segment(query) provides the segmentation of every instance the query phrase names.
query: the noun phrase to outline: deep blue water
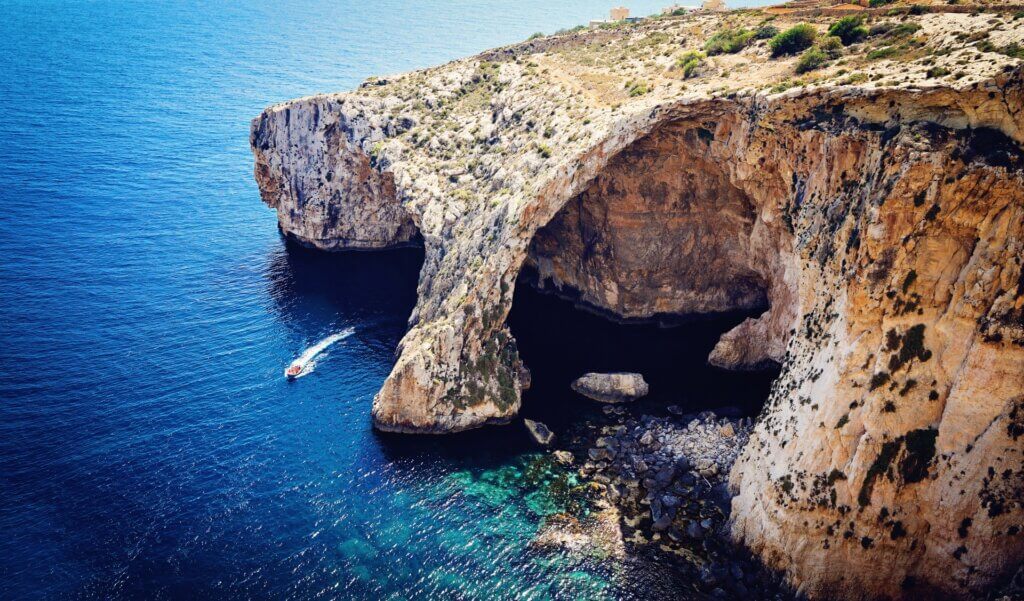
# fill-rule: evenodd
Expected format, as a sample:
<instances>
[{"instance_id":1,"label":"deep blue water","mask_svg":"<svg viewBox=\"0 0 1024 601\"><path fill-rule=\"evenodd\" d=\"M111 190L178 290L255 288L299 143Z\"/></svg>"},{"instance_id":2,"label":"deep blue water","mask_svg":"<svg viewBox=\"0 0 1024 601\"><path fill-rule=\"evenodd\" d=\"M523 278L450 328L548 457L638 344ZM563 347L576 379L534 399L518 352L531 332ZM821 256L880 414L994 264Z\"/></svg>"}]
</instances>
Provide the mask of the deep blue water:
<instances>
[{"instance_id":1,"label":"deep blue water","mask_svg":"<svg viewBox=\"0 0 1024 601\"><path fill-rule=\"evenodd\" d=\"M564 509L546 485L567 475L549 470L512 426L483 435L427 440L377 436L367 419L372 396L387 374L414 298L420 251L323 255L288 246L276 232L274 214L259 203L247 141L249 121L266 105L294 97L355 87L366 76L425 66L601 16L608 6L583 0L307 2L291 1L230 5L214 2L5 2L0 27L0 336L0 598L603 598L634 590L634 566L530 550L527 546L542 516ZM356 332L321 358L314 374L289 384L281 371L304 347L350 325ZM532 410L559 422L558 398L532 399ZM655 11L665 0L630 3L640 15Z\"/></svg>"}]
</instances>

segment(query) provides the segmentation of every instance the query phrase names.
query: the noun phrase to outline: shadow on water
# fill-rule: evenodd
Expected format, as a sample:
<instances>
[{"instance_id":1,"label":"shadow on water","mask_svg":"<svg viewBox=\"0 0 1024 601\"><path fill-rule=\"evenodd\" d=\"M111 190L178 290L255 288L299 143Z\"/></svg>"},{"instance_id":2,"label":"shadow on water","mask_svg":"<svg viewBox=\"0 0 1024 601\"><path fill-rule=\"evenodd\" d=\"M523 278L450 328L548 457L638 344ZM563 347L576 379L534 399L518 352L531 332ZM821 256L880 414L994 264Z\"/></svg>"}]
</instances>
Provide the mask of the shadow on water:
<instances>
[{"instance_id":1,"label":"shadow on water","mask_svg":"<svg viewBox=\"0 0 1024 601\"><path fill-rule=\"evenodd\" d=\"M684 316L667 323L619 323L577 307L573 302L535 289L526 274L517 284L509 323L522 357L532 374L532 387L524 395L522 415L543 421L557 430L584 415L597 413L602 406L573 392L569 386L574 379L587 372L633 371L642 373L650 385L649 396L631 405L631 409L656 415L665 413L667 405L677 405L687 412L713 410L723 415L738 416L756 415L760 410L779 371L737 372L719 369L708 364L707 357L721 335L755 313L735 313L704 316Z\"/></svg>"},{"instance_id":2,"label":"shadow on water","mask_svg":"<svg viewBox=\"0 0 1024 601\"><path fill-rule=\"evenodd\" d=\"M270 294L282 319L287 323L302 324L311 320L333 320L343 324L371 322L388 325L381 333L381 342L393 340L395 345L404 332L406 322L415 303L418 276L423 260L423 249L413 247L382 251L330 253L307 248L286 238L283 252L275 253L268 268ZM366 334L372 334L371 328L366 328Z\"/></svg>"},{"instance_id":3,"label":"shadow on water","mask_svg":"<svg viewBox=\"0 0 1024 601\"><path fill-rule=\"evenodd\" d=\"M707 357L721 335L758 312L679 317L657 323L620 323L578 307L570 301L537 290L531 284L529 273L518 282L508 321L522 357L532 372L532 388L524 393L520 416L540 420L559 433L573 424L601 413L602 406L571 391L569 383L587 371L635 371L644 374L652 389L648 397L629 406L632 412L665 415L667 406L678 405L685 413L709 410L733 417L758 415L779 370L740 372L723 370L707 364ZM510 424L445 436L378 435L387 452L392 457L433 453L453 460L470 455L483 463L500 462L509 455L535 449L517 417Z\"/></svg>"},{"instance_id":4,"label":"shadow on water","mask_svg":"<svg viewBox=\"0 0 1024 601\"><path fill-rule=\"evenodd\" d=\"M353 338L394 359L393 352L407 328L407 320L415 304L418 276L423 260L423 249L413 247L381 251L325 252L305 247L286 238L283 252L274 254L268 270L270 292L281 320L300 332L315 332L320 336L352 325L357 329ZM514 422L504 427L500 426L441 436L426 435L420 436L374 432L374 436L387 460L441 460L445 463L461 463L471 457L473 466L483 468L500 466L512 456L534 449L518 424ZM370 427L368 418L357 427Z\"/></svg>"}]
</instances>

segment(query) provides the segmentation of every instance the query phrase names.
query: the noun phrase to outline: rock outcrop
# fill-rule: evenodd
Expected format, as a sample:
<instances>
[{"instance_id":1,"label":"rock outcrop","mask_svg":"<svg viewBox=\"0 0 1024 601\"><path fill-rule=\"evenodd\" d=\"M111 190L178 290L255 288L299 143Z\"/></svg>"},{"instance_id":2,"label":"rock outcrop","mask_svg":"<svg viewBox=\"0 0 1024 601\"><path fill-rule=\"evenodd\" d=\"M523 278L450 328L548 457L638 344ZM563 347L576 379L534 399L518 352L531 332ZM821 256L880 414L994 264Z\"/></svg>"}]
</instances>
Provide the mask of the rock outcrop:
<instances>
[{"instance_id":1,"label":"rock outcrop","mask_svg":"<svg viewBox=\"0 0 1024 601\"><path fill-rule=\"evenodd\" d=\"M276 209L281 230L303 244L325 250L389 248L415 242L417 231L411 215L400 205L392 173L378 169L374 161L374 144L408 126L410 122L401 120L384 123L367 113L386 110L385 106L373 103L355 108L358 102L346 103L323 97L313 97L268 108L253 124L250 139L256 158L255 175L264 203Z\"/></svg>"},{"instance_id":2,"label":"rock outcrop","mask_svg":"<svg viewBox=\"0 0 1024 601\"><path fill-rule=\"evenodd\" d=\"M616 30L566 34L383 80L370 80L354 93L305 98L269 108L252 123L257 182L285 233L320 248L379 248L421 240L426 249L417 302L395 366L372 405L375 427L398 432L451 432L510 420L519 409L522 365L505 321L520 268L535 266L539 283L617 317L645 319L662 314L765 309L724 336L709 359L717 365L746 369L777 362L783 368L747 446L731 472L733 534L811 598L934 596L971 597L1011 573L1024 558L1024 158L1024 73L1014 45L1024 41L1024 21L984 14L931 14L888 21L879 16L868 40L845 49L843 59L795 80L795 57L772 59L764 41L712 59L687 54L722 28L757 27L764 17L749 11L658 20Z\"/></svg>"},{"instance_id":3,"label":"rock outcrop","mask_svg":"<svg viewBox=\"0 0 1024 601\"><path fill-rule=\"evenodd\" d=\"M640 373L587 373L573 381L571 385L572 390L586 397L599 402L613 404L633 401L647 395L649 391L649 386Z\"/></svg>"},{"instance_id":4,"label":"rock outcrop","mask_svg":"<svg viewBox=\"0 0 1024 601\"><path fill-rule=\"evenodd\" d=\"M555 439L555 435L544 423L529 419L523 419L524 425L532 439L538 444L542 446L550 446Z\"/></svg>"}]
</instances>

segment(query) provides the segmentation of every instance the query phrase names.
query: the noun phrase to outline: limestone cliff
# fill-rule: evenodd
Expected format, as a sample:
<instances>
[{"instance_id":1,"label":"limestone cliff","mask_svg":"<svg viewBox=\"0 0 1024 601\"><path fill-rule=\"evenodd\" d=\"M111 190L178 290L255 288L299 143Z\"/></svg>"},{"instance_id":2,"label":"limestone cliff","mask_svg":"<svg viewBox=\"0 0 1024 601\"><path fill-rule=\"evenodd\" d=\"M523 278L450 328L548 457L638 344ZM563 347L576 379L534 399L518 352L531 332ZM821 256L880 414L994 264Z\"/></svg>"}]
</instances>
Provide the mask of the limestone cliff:
<instances>
[{"instance_id":1,"label":"limestone cliff","mask_svg":"<svg viewBox=\"0 0 1024 601\"><path fill-rule=\"evenodd\" d=\"M524 265L535 266L540 282L620 318L762 308L766 311L724 335L709 360L724 367L756 368L775 361L783 368L753 435L732 474L734 535L811 597L857 598L919 594L965 597L978 594L1024 560L1024 271L1024 74L1019 57L1024 21L987 14L874 15L866 39L841 49L822 43L831 61L797 78L794 57L776 57L752 32L770 25L755 11L645 21L636 26L552 36L423 71L367 81L357 92L305 98L269 108L253 122L252 141L261 193L286 233L320 248L382 248L421 239L426 251L415 308L394 369L373 402L373 423L383 431L450 432L509 420L520 407L519 357L505 321L517 276ZM694 54L717 32L750 30L737 52L710 57ZM809 20L820 33L835 18ZM782 29L796 23L784 16L769 23Z\"/></svg>"}]
</instances>

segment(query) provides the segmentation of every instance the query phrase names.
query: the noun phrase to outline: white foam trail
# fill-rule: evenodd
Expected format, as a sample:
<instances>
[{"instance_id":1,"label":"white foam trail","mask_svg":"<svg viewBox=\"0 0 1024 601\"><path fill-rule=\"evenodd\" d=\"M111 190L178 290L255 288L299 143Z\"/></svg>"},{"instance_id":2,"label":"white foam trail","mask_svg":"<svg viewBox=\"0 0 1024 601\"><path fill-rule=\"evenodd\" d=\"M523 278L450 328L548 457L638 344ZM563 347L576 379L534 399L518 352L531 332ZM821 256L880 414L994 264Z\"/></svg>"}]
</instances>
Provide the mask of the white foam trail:
<instances>
[{"instance_id":1,"label":"white foam trail","mask_svg":"<svg viewBox=\"0 0 1024 601\"><path fill-rule=\"evenodd\" d=\"M296 359L289 366L289 368L297 365L301 368L300 372L294 377L297 378L305 376L314 371L316 365L315 358L333 344L348 337L354 333L354 328L346 328L345 330L328 336L307 349Z\"/></svg>"}]
</instances>

